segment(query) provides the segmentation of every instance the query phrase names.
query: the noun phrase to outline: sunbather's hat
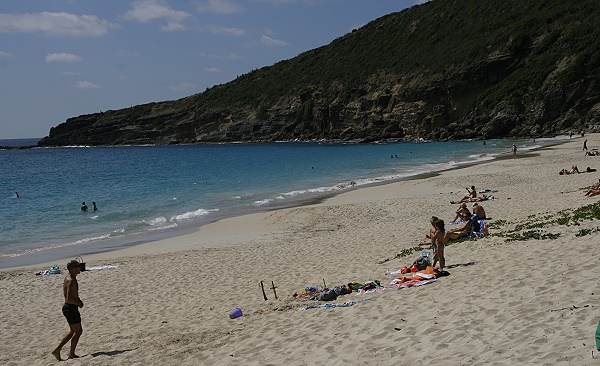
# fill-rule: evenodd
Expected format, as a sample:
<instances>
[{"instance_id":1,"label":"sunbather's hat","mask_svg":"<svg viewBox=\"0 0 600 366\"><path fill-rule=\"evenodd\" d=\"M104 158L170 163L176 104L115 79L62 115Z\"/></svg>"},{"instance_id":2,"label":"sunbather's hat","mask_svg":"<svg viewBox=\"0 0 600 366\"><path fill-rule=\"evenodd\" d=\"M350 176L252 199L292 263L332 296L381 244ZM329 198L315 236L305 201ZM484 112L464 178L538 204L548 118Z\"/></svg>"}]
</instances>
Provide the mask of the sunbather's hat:
<instances>
[{"instance_id":1,"label":"sunbather's hat","mask_svg":"<svg viewBox=\"0 0 600 366\"><path fill-rule=\"evenodd\" d=\"M476 202L475 202L471 205L474 207L479 204Z\"/></svg>"}]
</instances>

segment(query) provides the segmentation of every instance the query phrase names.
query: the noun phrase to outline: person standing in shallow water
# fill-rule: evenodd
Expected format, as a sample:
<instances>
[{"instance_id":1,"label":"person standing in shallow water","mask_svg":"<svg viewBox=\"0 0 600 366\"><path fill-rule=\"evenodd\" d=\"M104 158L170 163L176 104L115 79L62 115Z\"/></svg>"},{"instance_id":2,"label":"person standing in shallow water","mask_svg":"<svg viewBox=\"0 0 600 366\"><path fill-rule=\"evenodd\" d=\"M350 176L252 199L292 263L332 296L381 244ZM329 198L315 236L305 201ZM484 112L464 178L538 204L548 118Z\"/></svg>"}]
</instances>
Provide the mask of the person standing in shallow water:
<instances>
[{"instance_id":1,"label":"person standing in shallow water","mask_svg":"<svg viewBox=\"0 0 600 366\"><path fill-rule=\"evenodd\" d=\"M93 207L93 211L98 211L98 209L96 205L96 202L92 202Z\"/></svg>"},{"instance_id":2,"label":"person standing in shallow water","mask_svg":"<svg viewBox=\"0 0 600 366\"><path fill-rule=\"evenodd\" d=\"M83 308L84 304L79 297L78 288L78 284L76 277L80 272L80 263L76 260L72 260L67 263L67 269L69 273L65 278L63 282L63 291L65 302L62 308L63 314L67 320L71 331L63 338L58 346L52 353L58 361L62 361L60 354L62 348L67 342L71 341L68 359L79 358L75 353L75 350L79 339L82 333L81 319L79 311L79 308Z\"/></svg>"},{"instance_id":3,"label":"person standing in shallow water","mask_svg":"<svg viewBox=\"0 0 600 366\"><path fill-rule=\"evenodd\" d=\"M88 206L84 203L86 202L82 202L81 209L81 211L88 211Z\"/></svg>"}]
</instances>

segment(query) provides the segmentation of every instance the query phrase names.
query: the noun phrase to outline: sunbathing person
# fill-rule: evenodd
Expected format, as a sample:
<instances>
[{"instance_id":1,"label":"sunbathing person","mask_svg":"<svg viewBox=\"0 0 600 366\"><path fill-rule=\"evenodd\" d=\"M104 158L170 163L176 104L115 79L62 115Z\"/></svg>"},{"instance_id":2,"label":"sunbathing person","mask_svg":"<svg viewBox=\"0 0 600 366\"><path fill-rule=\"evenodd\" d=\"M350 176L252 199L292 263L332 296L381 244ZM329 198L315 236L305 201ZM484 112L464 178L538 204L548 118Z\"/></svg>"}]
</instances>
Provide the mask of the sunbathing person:
<instances>
[{"instance_id":1,"label":"sunbathing person","mask_svg":"<svg viewBox=\"0 0 600 366\"><path fill-rule=\"evenodd\" d=\"M474 203L473 204L473 214L477 216L478 219L485 219L486 217L485 209L476 202Z\"/></svg>"},{"instance_id":2,"label":"sunbathing person","mask_svg":"<svg viewBox=\"0 0 600 366\"><path fill-rule=\"evenodd\" d=\"M484 194L481 195L483 196L479 196L472 199L471 202L480 202L493 199L493 196L488 196Z\"/></svg>"},{"instance_id":3,"label":"sunbathing person","mask_svg":"<svg viewBox=\"0 0 600 366\"><path fill-rule=\"evenodd\" d=\"M468 195L463 197L461 200L457 201L451 201L452 204L458 203L469 202L473 201L476 197L477 199L477 193L475 187L476 186L471 186L471 189L467 188L466 188L468 192Z\"/></svg>"},{"instance_id":4,"label":"sunbathing person","mask_svg":"<svg viewBox=\"0 0 600 366\"><path fill-rule=\"evenodd\" d=\"M591 189L584 195L590 197L591 197L591 196L600 194L600 189Z\"/></svg>"},{"instance_id":5,"label":"sunbathing person","mask_svg":"<svg viewBox=\"0 0 600 366\"><path fill-rule=\"evenodd\" d=\"M471 213L468 209L466 203L462 203L459 208L455 211L456 215L454 219L451 221L456 222L458 218L462 221L470 220L468 219L471 217Z\"/></svg>"},{"instance_id":6,"label":"sunbathing person","mask_svg":"<svg viewBox=\"0 0 600 366\"><path fill-rule=\"evenodd\" d=\"M599 178L597 183L593 184L586 193L585 196L591 196L595 195L600 194L600 178Z\"/></svg>"},{"instance_id":7,"label":"sunbathing person","mask_svg":"<svg viewBox=\"0 0 600 366\"><path fill-rule=\"evenodd\" d=\"M447 240L455 240L460 238L469 236L472 232L480 230L479 223L477 220L469 219L462 227L453 229L446 232Z\"/></svg>"},{"instance_id":8,"label":"sunbathing person","mask_svg":"<svg viewBox=\"0 0 600 366\"><path fill-rule=\"evenodd\" d=\"M581 172L577 169L579 168L575 165L573 165L571 169L572 170L566 169L562 169L559 173L559 175L564 175L575 174L575 173L579 174Z\"/></svg>"}]
</instances>

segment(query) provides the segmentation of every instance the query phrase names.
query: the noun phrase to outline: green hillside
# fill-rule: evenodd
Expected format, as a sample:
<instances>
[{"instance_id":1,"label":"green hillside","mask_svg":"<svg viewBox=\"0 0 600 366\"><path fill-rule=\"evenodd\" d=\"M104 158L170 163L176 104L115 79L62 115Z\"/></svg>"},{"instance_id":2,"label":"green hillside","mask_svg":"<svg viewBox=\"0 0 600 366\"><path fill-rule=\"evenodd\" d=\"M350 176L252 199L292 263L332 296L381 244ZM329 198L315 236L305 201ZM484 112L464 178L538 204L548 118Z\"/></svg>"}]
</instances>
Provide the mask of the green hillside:
<instances>
[{"instance_id":1,"label":"green hillside","mask_svg":"<svg viewBox=\"0 0 600 366\"><path fill-rule=\"evenodd\" d=\"M596 21L600 16L600 3L590 0L569 2L553 0L436 0L377 19L321 48L308 51L296 57L243 75L230 82L180 100L136 106L126 109L75 117L51 129L49 136L39 143L44 146L81 144L92 145L237 141L310 140L351 141L396 140L417 138L446 139L543 136L584 128L594 130L600 118L598 76L600 63L599 32Z\"/></svg>"}]
</instances>

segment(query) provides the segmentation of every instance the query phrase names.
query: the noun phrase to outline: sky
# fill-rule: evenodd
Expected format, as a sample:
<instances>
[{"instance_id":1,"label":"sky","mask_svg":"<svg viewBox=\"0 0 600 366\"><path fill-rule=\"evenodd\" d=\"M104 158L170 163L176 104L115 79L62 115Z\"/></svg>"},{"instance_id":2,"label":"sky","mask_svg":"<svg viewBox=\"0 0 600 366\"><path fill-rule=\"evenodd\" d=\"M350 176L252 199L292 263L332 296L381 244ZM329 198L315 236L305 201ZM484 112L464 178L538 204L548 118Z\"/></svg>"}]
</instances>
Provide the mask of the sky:
<instances>
[{"instance_id":1,"label":"sky","mask_svg":"<svg viewBox=\"0 0 600 366\"><path fill-rule=\"evenodd\" d=\"M324 45L384 15L402 10L425 0L102 0L0 0L0 139L47 137L50 128L64 122L67 118L142 104L177 99L201 92L215 85L227 83L242 74L292 58L304 52Z\"/></svg>"}]
</instances>

